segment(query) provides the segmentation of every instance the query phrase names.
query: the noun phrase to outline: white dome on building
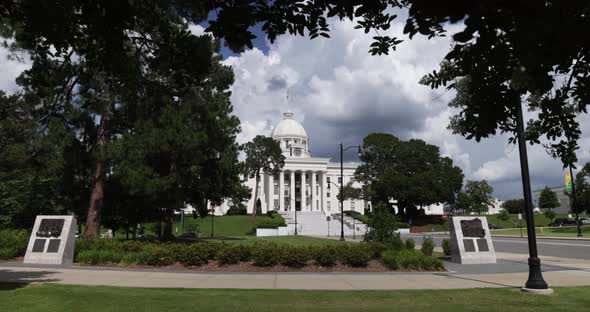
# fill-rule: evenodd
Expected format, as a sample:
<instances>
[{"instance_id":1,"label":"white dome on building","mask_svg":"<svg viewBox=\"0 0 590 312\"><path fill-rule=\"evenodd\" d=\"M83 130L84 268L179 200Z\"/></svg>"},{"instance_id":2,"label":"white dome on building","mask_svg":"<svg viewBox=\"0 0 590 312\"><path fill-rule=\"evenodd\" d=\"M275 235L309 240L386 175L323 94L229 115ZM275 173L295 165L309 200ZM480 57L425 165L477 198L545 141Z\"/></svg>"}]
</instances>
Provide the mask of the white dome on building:
<instances>
[{"instance_id":1,"label":"white dome on building","mask_svg":"<svg viewBox=\"0 0 590 312\"><path fill-rule=\"evenodd\" d=\"M304 128L300 123L293 119L293 112L287 112L283 114L283 119L276 125L271 133L271 137L279 142L285 156L288 157L294 157L307 158L311 157L308 146L308 139L307 134Z\"/></svg>"},{"instance_id":2,"label":"white dome on building","mask_svg":"<svg viewBox=\"0 0 590 312\"><path fill-rule=\"evenodd\" d=\"M271 137L276 138L296 137L303 138L307 139L307 134L304 128L300 123L293 119L293 112L287 112L283 114L283 118L274 128L271 134Z\"/></svg>"}]
</instances>

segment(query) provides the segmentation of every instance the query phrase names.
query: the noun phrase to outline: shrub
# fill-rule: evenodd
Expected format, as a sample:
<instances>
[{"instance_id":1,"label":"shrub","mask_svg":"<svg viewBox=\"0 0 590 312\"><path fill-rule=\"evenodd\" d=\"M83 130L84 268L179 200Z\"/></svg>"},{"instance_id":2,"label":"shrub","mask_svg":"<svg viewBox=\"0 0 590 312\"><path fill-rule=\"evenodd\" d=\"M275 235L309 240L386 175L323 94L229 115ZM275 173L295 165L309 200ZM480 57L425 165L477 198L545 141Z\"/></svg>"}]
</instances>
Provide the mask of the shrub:
<instances>
[{"instance_id":1,"label":"shrub","mask_svg":"<svg viewBox=\"0 0 590 312\"><path fill-rule=\"evenodd\" d=\"M430 237L425 237L423 240L422 246L421 249L422 253L427 256L432 256L435 245L435 244L434 240Z\"/></svg>"},{"instance_id":2,"label":"shrub","mask_svg":"<svg viewBox=\"0 0 590 312\"><path fill-rule=\"evenodd\" d=\"M121 250L125 252L139 252L143 250L144 248L144 243L140 241L128 240L130 241L123 241L120 246Z\"/></svg>"},{"instance_id":3,"label":"shrub","mask_svg":"<svg viewBox=\"0 0 590 312\"><path fill-rule=\"evenodd\" d=\"M394 250L386 250L382 255L382 260L385 266L393 270L396 270L400 268L399 258Z\"/></svg>"},{"instance_id":4,"label":"shrub","mask_svg":"<svg viewBox=\"0 0 590 312\"><path fill-rule=\"evenodd\" d=\"M372 258L379 258L383 255L381 254L388 249L388 246L386 244L377 242L372 242L368 244L372 250L373 253Z\"/></svg>"},{"instance_id":5,"label":"shrub","mask_svg":"<svg viewBox=\"0 0 590 312\"><path fill-rule=\"evenodd\" d=\"M409 238L405 241L405 248L409 250L414 250L415 248L415 241L413 239Z\"/></svg>"},{"instance_id":6,"label":"shrub","mask_svg":"<svg viewBox=\"0 0 590 312\"><path fill-rule=\"evenodd\" d=\"M323 267L330 267L334 265L339 258L339 251L333 246L323 246L314 250L313 254L313 258L317 264Z\"/></svg>"},{"instance_id":7,"label":"shrub","mask_svg":"<svg viewBox=\"0 0 590 312\"><path fill-rule=\"evenodd\" d=\"M395 236L388 242L388 246L390 246L390 248L396 250L400 250L404 248L404 243L402 239L400 237L399 233L395 233Z\"/></svg>"},{"instance_id":8,"label":"shrub","mask_svg":"<svg viewBox=\"0 0 590 312\"><path fill-rule=\"evenodd\" d=\"M240 262L241 260L241 252L242 254L241 247L243 246L225 246L225 247L218 250L217 254L216 259L220 265L236 264Z\"/></svg>"},{"instance_id":9,"label":"shrub","mask_svg":"<svg viewBox=\"0 0 590 312\"><path fill-rule=\"evenodd\" d=\"M124 254L110 250L88 250L86 251L82 251L78 256L78 262L85 264L95 265L100 264L116 264L120 263Z\"/></svg>"},{"instance_id":10,"label":"shrub","mask_svg":"<svg viewBox=\"0 0 590 312\"><path fill-rule=\"evenodd\" d=\"M349 245L347 252L344 258L346 264L353 267L363 267L367 266L368 262L371 258L373 254L372 250L368 244L355 244L353 245Z\"/></svg>"},{"instance_id":11,"label":"shrub","mask_svg":"<svg viewBox=\"0 0 590 312\"><path fill-rule=\"evenodd\" d=\"M443 239L442 244L443 251L446 256L450 256L451 254L451 243L450 239Z\"/></svg>"},{"instance_id":12,"label":"shrub","mask_svg":"<svg viewBox=\"0 0 590 312\"><path fill-rule=\"evenodd\" d=\"M187 266L199 266L207 263L210 258L209 252L210 252L208 244L204 243L198 243L194 244L189 244L185 245L180 248L173 248L170 250L176 250L176 260Z\"/></svg>"},{"instance_id":13,"label":"shrub","mask_svg":"<svg viewBox=\"0 0 590 312\"><path fill-rule=\"evenodd\" d=\"M368 230L365 236L364 241L371 242L392 243L394 238L400 235L396 232L397 228L397 222L395 217L392 213L388 211L386 207L382 205L376 205L374 215L369 221L368 226Z\"/></svg>"},{"instance_id":14,"label":"shrub","mask_svg":"<svg viewBox=\"0 0 590 312\"><path fill-rule=\"evenodd\" d=\"M444 268L442 262L439 260L429 256L426 256L419 251L406 249L407 250L393 251L388 251L384 253L383 258L383 263L389 268L395 270L403 268L403 269L422 270L440 270Z\"/></svg>"},{"instance_id":15,"label":"shrub","mask_svg":"<svg viewBox=\"0 0 590 312\"><path fill-rule=\"evenodd\" d=\"M410 228L410 225L406 223L398 223L397 226L399 228L403 228L405 229Z\"/></svg>"},{"instance_id":16,"label":"shrub","mask_svg":"<svg viewBox=\"0 0 590 312\"><path fill-rule=\"evenodd\" d=\"M510 215L508 211L504 209L502 209L498 215L498 219L502 220L503 221L508 221L510 219Z\"/></svg>"},{"instance_id":17,"label":"shrub","mask_svg":"<svg viewBox=\"0 0 590 312\"><path fill-rule=\"evenodd\" d=\"M124 254L121 259L121 263L126 264L147 264L150 257L150 253L146 251L143 251L139 252L129 252Z\"/></svg>"},{"instance_id":18,"label":"shrub","mask_svg":"<svg viewBox=\"0 0 590 312\"><path fill-rule=\"evenodd\" d=\"M0 233L0 259L11 259L20 256L24 256L27 248L29 237L28 231L24 230L2 230Z\"/></svg>"},{"instance_id":19,"label":"shrub","mask_svg":"<svg viewBox=\"0 0 590 312\"><path fill-rule=\"evenodd\" d=\"M241 262L242 261L250 261L251 257L251 247L249 246L242 245L238 245L236 246L235 247L237 253L238 253Z\"/></svg>"},{"instance_id":20,"label":"shrub","mask_svg":"<svg viewBox=\"0 0 590 312\"><path fill-rule=\"evenodd\" d=\"M247 215L247 211L246 207L231 206L226 213L226 215Z\"/></svg>"},{"instance_id":21,"label":"shrub","mask_svg":"<svg viewBox=\"0 0 590 312\"><path fill-rule=\"evenodd\" d=\"M175 261L175 255L171 252L170 248L166 248L165 246L160 246L153 249L150 254L149 258L147 260L147 265L160 266L165 266L173 264Z\"/></svg>"},{"instance_id":22,"label":"shrub","mask_svg":"<svg viewBox=\"0 0 590 312\"><path fill-rule=\"evenodd\" d=\"M281 252L280 247L276 243L268 242L256 242L252 247L252 260L254 261L254 265L259 266L273 266L277 264L280 260L281 256Z\"/></svg>"},{"instance_id":23,"label":"shrub","mask_svg":"<svg viewBox=\"0 0 590 312\"><path fill-rule=\"evenodd\" d=\"M283 265L291 267L300 268L306 265L310 258L309 249L304 247L283 246L281 249L281 257L280 261Z\"/></svg>"}]
</instances>

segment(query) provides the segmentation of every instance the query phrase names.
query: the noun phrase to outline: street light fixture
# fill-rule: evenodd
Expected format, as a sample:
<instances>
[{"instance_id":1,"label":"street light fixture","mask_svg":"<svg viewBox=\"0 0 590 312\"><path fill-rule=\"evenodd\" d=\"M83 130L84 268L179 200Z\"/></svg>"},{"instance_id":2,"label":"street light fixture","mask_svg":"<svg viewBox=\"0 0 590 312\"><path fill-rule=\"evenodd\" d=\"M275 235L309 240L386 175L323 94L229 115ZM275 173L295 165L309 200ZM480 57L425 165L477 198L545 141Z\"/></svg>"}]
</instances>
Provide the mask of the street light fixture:
<instances>
[{"instance_id":1,"label":"street light fixture","mask_svg":"<svg viewBox=\"0 0 590 312\"><path fill-rule=\"evenodd\" d=\"M341 230L341 235L340 239L341 241L345 241L344 234L343 212L344 194L343 189L344 185L343 172L343 152L348 150L352 148L358 148L358 155L360 158L361 152L361 146L359 145L355 146L351 146L344 148L342 143L340 143L340 198Z\"/></svg>"}]
</instances>

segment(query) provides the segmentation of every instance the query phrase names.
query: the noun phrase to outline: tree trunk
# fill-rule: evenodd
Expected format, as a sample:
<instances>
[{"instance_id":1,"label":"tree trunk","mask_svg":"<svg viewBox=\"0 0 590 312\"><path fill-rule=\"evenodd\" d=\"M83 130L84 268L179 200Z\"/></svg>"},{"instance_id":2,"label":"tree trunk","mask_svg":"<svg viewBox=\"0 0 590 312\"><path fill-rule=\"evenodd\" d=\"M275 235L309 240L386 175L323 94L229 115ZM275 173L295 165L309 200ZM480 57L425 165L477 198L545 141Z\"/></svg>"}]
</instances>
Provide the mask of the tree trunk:
<instances>
[{"instance_id":1,"label":"tree trunk","mask_svg":"<svg viewBox=\"0 0 590 312\"><path fill-rule=\"evenodd\" d=\"M95 168L92 183L92 188L86 221L86 229L84 235L85 238L95 238L99 237L102 208L104 199L104 181L105 173L104 162L99 157L95 163ZM96 149L98 150L107 143L107 119L106 114L104 114L99 125Z\"/></svg>"},{"instance_id":2,"label":"tree trunk","mask_svg":"<svg viewBox=\"0 0 590 312\"><path fill-rule=\"evenodd\" d=\"M164 229L162 239L165 240L172 240L174 239L173 230L172 232L173 224L173 209L167 208L165 212L164 223Z\"/></svg>"},{"instance_id":3,"label":"tree trunk","mask_svg":"<svg viewBox=\"0 0 590 312\"><path fill-rule=\"evenodd\" d=\"M253 205L253 218L256 219L257 207L258 194L258 190L260 178L259 172L257 172L256 175L256 179L254 196Z\"/></svg>"}]
</instances>

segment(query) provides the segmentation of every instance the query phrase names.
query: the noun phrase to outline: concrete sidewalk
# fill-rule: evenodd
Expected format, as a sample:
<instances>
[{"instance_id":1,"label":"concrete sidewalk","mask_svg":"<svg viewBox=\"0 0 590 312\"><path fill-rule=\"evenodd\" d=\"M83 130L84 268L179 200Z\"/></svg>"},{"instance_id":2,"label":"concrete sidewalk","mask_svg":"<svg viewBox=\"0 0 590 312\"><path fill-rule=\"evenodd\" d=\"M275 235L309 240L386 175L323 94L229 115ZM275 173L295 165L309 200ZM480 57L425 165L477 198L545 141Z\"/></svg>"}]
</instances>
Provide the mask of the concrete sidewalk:
<instances>
[{"instance_id":1,"label":"concrete sidewalk","mask_svg":"<svg viewBox=\"0 0 590 312\"><path fill-rule=\"evenodd\" d=\"M37 283L52 283L76 285L97 285L127 287L173 288L224 288L269 289L346 290L388 290L411 289L446 289L500 287L522 287L528 276L526 263L516 255L513 260L503 259L494 265L460 265L447 263L448 272L424 273L405 273L401 272L381 273L208 273L185 271L155 270L134 270L115 268L72 267L32 266L19 263L4 263L0 265L0 282ZM543 259L544 277L550 286L590 286L590 270L588 263L578 263L573 260Z\"/></svg>"}]
</instances>

